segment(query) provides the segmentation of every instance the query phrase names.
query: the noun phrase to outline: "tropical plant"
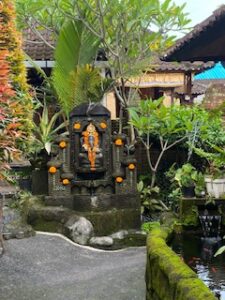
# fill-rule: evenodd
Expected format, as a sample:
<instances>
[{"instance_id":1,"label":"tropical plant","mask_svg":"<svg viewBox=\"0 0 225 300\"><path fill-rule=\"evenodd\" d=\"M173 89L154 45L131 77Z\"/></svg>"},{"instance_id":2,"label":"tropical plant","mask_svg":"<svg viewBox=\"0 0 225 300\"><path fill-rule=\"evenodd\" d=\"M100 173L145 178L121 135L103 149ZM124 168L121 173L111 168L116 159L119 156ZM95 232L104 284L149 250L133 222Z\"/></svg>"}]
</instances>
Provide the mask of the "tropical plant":
<instances>
[{"instance_id":1,"label":"tropical plant","mask_svg":"<svg viewBox=\"0 0 225 300\"><path fill-rule=\"evenodd\" d=\"M172 181L174 180L178 185L180 187L186 187L195 186L199 179L199 178L202 174L197 171L195 167L194 167L189 163L185 163L187 164L182 165L182 167L177 169L175 173L175 175Z\"/></svg>"},{"instance_id":2,"label":"tropical plant","mask_svg":"<svg viewBox=\"0 0 225 300\"><path fill-rule=\"evenodd\" d=\"M40 76L44 79L44 83L43 87L48 89L54 96L65 114L68 117L71 110L76 106L84 102L88 102L90 104L101 101L104 95L111 87L113 80L108 78L105 78L100 75L101 71L99 68L95 67L94 62L96 58L99 45L99 39L95 37L92 33L88 32L82 22L76 20L66 22L62 28L58 37L57 44L55 51L55 64L52 75L49 79L46 75L43 70L39 67L27 56L29 61L37 71Z\"/></svg>"},{"instance_id":3,"label":"tropical plant","mask_svg":"<svg viewBox=\"0 0 225 300\"><path fill-rule=\"evenodd\" d=\"M38 117L38 121L36 127L35 125L34 132L35 138L34 143L36 148L36 152L40 152L44 148L48 154L50 154L53 141L60 132L60 130L64 130L63 134L65 135L69 133L66 130L66 129L68 125L67 121L62 122L60 125L56 126L56 121L63 115L61 111L55 112L51 117L46 102L42 105L42 111L41 113L37 113Z\"/></svg>"},{"instance_id":4,"label":"tropical plant","mask_svg":"<svg viewBox=\"0 0 225 300\"><path fill-rule=\"evenodd\" d=\"M68 115L74 106L78 105L83 102L92 102L101 100L105 91L103 88L101 96L96 94L101 86L102 80L98 70L90 66L95 60L100 41L92 33L87 30L81 21L68 21L63 27L58 38L57 45L55 52L55 66L53 70L52 80L53 86L57 94L60 105L68 117Z\"/></svg>"},{"instance_id":5,"label":"tropical plant","mask_svg":"<svg viewBox=\"0 0 225 300\"><path fill-rule=\"evenodd\" d=\"M180 200L182 197L183 196L180 188L179 187L177 188L173 188L171 192L168 194L168 198L169 206L173 211L177 211L179 207L179 204Z\"/></svg>"},{"instance_id":6,"label":"tropical plant","mask_svg":"<svg viewBox=\"0 0 225 300\"><path fill-rule=\"evenodd\" d=\"M214 255L214 257L215 257L222 254L224 251L225 253L225 246L223 246L219 248Z\"/></svg>"},{"instance_id":7,"label":"tropical plant","mask_svg":"<svg viewBox=\"0 0 225 300\"><path fill-rule=\"evenodd\" d=\"M211 152L208 152L201 148L196 148L195 146L194 150L197 155L203 158L207 161L208 165L208 166L206 169L206 174L208 175L212 175L214 179L215 178L220 178L224 176L225 160L225 150L222 148L215 145L211 144ZM208 145L209 147L209 142Z\"/></svg>"},{"instance_id":8,"label":"tropical plant","mask_svg":"<svg viewBox=\"0 0 225 300\"><path fill-rule=\"evenodd\" d=\"M0 128L0 177L4 177L4 170L8 168L8 162L13 159L18 159L25 148L31 136L33 105L31 97L28 90L29 88L26 82L26 76L21 47L21 35L16 31L15 22L15 14L13 2L4 0L0 4L0 85L0 105L1 103L0 114L1 125Z\"/></svg>"},{"instance_id":9,"label":"tropical plant","mask_svg":"<svg viewBox=\"0 0 225 300\"><path fill-rule=\"evenodd\" d=\"M206 125L204 129L201 133L198 141L192 148L195 153L200 157L203 158L204 163L207 164L206 169L206 174L211 175L214 177L220 177L223 175L225 164L225 130L223 124L223 120L219 112L209 113L207 118L205 121Z\"/></svg>"},{"instance_id":10,"label":"tropical plant","mask_svg":"<svg viewBox=\"0 0 225 300\"><path fill-rule=\"evenodd\" d=\"M177 106L165 107L162 103L162 98L154 101L151 99L141 101L138 107L131 108L129 109L131 120L130 122L134 127L138 133L140 141L142 142L146 150L147 157L152 177L151 180L151 188L155 186L157 172L162 159L166 151L179 144L182 142L186 142L193 133L193 129L196 123L199 123L199 118L201 118L201 110L194 108ZM157 141L160 146L160 151L158 156L155 161L152 155L153 145L152 141L153 139ZM198 133L194 130L194 134L200 134L201 126L199 126Z\"/></svg>"},{"instance_id":11,"label":"tropical plant","mask_svg":"<svg viewBox=\"0 0 225 300\"><path fill-rule=\"evenodd\" d=\"M158 187L156 186L151 188L148 184L148 186L144 185L144 183L143 181L139 181L137 185L137 189L140 194L142 210L142 213L158 211L168 210L168 209L164 203L159 199L159 193L160 191Z\"/></svg>"}]
</instances>

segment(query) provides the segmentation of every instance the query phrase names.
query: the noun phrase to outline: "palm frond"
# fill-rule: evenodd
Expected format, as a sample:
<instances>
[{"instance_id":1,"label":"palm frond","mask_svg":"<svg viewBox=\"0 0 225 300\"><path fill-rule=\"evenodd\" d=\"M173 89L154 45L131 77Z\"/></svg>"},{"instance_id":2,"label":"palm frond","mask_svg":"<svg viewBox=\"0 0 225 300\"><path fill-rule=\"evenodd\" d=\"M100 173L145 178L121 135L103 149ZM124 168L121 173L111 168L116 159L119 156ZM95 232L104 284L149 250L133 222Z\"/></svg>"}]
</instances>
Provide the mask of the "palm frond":
<instances>
[{"instance_id":1,"label":"palm frond","mask_svg":"<svg viewBox=\"0 0 225 300\"><path fill-rule=\"evenodd\" d=\"M52 81L57 94L59 103L63 110L68 115L72 108L73 108L74 104L79 103L81 96L74 93L74 78L78 68L78 66L83 66L89 64L93 62L97 52L100 42L98 38L86 29L82 22L77 20L66 22L59 35L55 52L55 66L53 70ZM78 99L74 99L74 97L78 97Z\"/></svg>"}]
</instances>

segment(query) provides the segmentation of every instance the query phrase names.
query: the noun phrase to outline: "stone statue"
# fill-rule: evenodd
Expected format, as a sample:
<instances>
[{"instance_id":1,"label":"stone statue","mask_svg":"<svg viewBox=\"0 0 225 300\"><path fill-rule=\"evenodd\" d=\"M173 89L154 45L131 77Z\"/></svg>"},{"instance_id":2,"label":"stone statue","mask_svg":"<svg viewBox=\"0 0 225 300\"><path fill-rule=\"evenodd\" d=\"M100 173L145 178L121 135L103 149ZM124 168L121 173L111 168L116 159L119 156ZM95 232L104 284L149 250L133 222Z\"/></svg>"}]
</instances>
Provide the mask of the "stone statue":
<instances>
[{"instance_id":1,"label":"stone statue","mask_svg":"<svg viewBox=\"0 0 225 300\"><path fill-rule=\"evenodd\" d=\"M95 171L96 169L95 164L96 158L96 154L99 153L100 153L99 142L99 135L97 131L95 125L94 127L93 123L90 123L87 127L85 131L82 132L82 145L83 149L87 152L89 163L90 161L90 167L91 171Z\"/></svg>"}]
</instances>

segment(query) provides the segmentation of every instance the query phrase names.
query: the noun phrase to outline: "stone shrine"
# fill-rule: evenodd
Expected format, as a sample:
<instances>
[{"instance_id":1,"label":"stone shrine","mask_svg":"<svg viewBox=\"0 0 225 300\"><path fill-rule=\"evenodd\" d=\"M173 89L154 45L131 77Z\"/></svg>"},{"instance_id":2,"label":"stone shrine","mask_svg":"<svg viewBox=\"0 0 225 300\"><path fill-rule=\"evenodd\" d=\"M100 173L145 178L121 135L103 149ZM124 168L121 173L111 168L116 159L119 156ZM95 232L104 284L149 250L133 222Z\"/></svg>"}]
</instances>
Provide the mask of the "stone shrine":
<instances>
[{"instance_id":1,"label":"stone shrine","mask_svg":"<svg viewBox=\"0 0 225 300\"><path fill-rule=\"evenodd\" d=\"M48 177L49 195L44 198L47 205L60 206L66 207L79 212L104 212L113 210L114 213L118 213L121 217L127 213L130 214L130 226L134 228L140 226L140 201L136 187L137 180L135 152L134 146L129 145L128 139L125 134L119 134L111 135L111 124L110 113L105 107L100 104L83 104L73 109L70 115L70 134L69 138L59 136L56 141L57 149L57 155L50 160L48 164ZM126 225L120 220L121 226Z\"/></svg>"}]
</instances>

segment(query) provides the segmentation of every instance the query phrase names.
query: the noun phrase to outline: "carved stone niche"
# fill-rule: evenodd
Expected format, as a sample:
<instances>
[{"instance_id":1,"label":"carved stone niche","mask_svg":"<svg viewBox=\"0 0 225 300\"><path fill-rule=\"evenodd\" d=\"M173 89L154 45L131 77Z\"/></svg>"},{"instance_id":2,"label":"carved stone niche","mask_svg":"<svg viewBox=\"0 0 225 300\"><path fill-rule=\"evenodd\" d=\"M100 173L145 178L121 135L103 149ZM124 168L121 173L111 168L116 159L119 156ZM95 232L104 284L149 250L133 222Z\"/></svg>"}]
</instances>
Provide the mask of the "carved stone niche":
<instances>
[{"instance_id":1,"label":"carved stone niche","mask_svg":"<svg viewBox=\"0 0 225 300\"><path fill-rule=\"evenodd\" d=\"M72 182L72 194L94 194L108 190L108 191L112 192L112 170L111 139L111 125L110 112L103 106L99 104L93 104L91 107L87 104L82 104L73 110L70 115L70 151L71 155L70 160L70 169L74 175L74 179Z\"/></svg>"}]
</instances>

